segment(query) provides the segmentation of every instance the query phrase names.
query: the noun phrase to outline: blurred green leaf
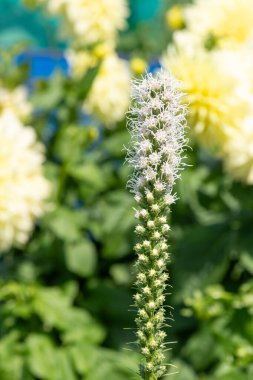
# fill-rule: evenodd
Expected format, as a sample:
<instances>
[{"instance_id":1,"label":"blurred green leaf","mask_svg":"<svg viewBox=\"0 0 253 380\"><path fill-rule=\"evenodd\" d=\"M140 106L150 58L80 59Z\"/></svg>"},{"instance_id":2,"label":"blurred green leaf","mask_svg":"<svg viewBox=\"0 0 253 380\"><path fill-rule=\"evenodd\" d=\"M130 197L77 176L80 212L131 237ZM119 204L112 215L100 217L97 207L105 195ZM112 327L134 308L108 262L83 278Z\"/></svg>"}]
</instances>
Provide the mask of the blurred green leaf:
<instances>
[{"instance_id":1,"label":"blurred green leaf","mask_svg":"<svg viewBox=\"0 0 253 380\"><path fill-rule=\"evenodd\" d=\"M185 363L181 361L173 361L172 365L173 366L169 367L168 375L164 377L166 378L163 380L197 380L198 378L197 376L191 368L190 366Z\"/></svg>"},{"instance_id":2,"label":"blurred green leaf","mask_svg":"<svg viewBox=\"0 0 253 380\"><path fill-rule=\"evenodd\" d=\"M89 68L82 80L81 82L81 86L76 86L79 90L79 95L82 100L83 101L87 96L98 73L100 68L100 64L99 64L94 67L90 68ZM80 80L79 83L77 84L80 84Z\"/></svg>"},{"instance_id":3,"label":"blurred green leaf","mask_svg":"<svg viewBox=\"0 0 253 380\"><path fill-rule=\"evenodd\" d=\"M54 149L55 153L59 158L68 163L67 168L72 165L72 163L82 159L83 149L90 143L89 138L89 129L84 127L80 125L68 125L67 127L61 128L58 134L57 139L55 143Z\"/></svg>"},{"instance_id":4,"label":"blurred green leaf","mask_svg":"<svg viewBox=\"0 0 253 380\"><path fill-rule=\"evenodd\" d=\"M51 230L57 237L63 240L69 241L73 241L81 239L82 235L81 229L86 223L86 218L85 214L81 211L76 210L72 210L66 207L59 207L45 218L44 222L47 226L47 228Z\"/></svg>"},{"instance_id":5,"label":"blurred green leaf","mask_svg":"<svg viewBox=\"0 0 253 380\"><path fill-rule=\"evenodd\" d=\"M185 228L176 244L175 251L173 254L174 264L175 286L176 296L179 299L191 295L195 289L201 289L209 284L210 284L220 281L228 267L229 263L229 256L231 245L231 236L227 233L225 225L204 226L193 226Z\"/></svg>"},{"instance_id":6,"label":"blurred green leaf","mask_svg":"<svg viewBox=\"0 0 253 380\"><path fill-rule=\"evenodd\" d=\"M46 335L32 334L27 338L26 343L28 351L28 363L31 373L35 376L44 380L60 380L64 379L75 380L77 379L73 371L70 360L66 352L62 349L56 349L49 338Z\"/></svg>"},{"instance_id":7,"label":"blurred green leaf","mask_svg":"<svg viewBox=\"0 0 253 380\"><path fill-rule=\"evenodd\" d=\"M104 174L98 166L94 164L90 163L82 163L84 164L74 166L70 168L69 169L69 174L74 178L77 180L82 181L88 186L92 186L94 188L98 191L106 187L107 182L106 184L107 179L105 177L104 179Z\"/></svg>"},{"instance_id":8,"label":"blurred green leaf","mask_svg":"<svg viewBox=\"0 0 253 380\"><path fill-rule=\"evenodd\" d=\"M101 349L97 352L99 352L99 356L96 365L92 368L87 377L87 380L95 379L100 380L107 378L111 380L127 380L131 378L135 379L138 378L137 373L137 358L133 355L129 355L121 353L116 354L112 351L107 349Z\"/></svg>"},{"instance_id":9,"label":"blurred green leaf","mask_svg":"<svg viewBox=\"0 0 253 380\"><path fill-rule=\"evenodd\" d=\"M22 356L22 352L19 348L17 344L18 339L19 335L18 332L13 330L10 334L1 339L0 344L0 378L4 380L20 380L20 376L24 369L24 359Z\"/></svg>"},{"instance_id":10,"label":"blurred green leaf","mask_svg":"<svg viewBox=\"0 0 253 380\"><path fill-rule=\"evenodd\" d=\"M95 366L98 360L98 356L99 356L97 347L88 344L83 342L80 342L80 343L73 346L69 349L71 357L74 363L75 367L80 375L84 375L88 374L93 366Z\"/></svg>"},{"instance_id":11,"label":"blurred green leaf","mask_svg":"<svg viewBox=\"0 0 253 380\"><path fill-rule=\"evenodd\" d=\"M93 244L87 239L83 238L79 243L73 244L67 244L65 251L66 264L68 269L72 272L81 276L87 277L92 275L96 268L97 263L97 259L95 249Z\"/></svg>"},{"instance_id":12,"label":"blurred green leaf","mask_svg":"<svg viewBox=\"0 0 253 380\"><path fill-rule=\"evenodd\" d=\"M34 93L31 99L33 107L39 109L49 110L53 109L58 106L63 97L64 89L64 83L65 79L63 74L58 70L47 83L42 81L37 83L37 89L38 91Z\"/></svg>"},{"instance_id":13,"label":"blurred green leaf","mask_svg":"<svg viewBox=\"0 0 253 380\"><path fill-rule=\"evenodd\" d=\"M197 371L201 371L210 366L218 359L220 354L219 350L219 346L217 346L217 342L210 332L208 328L204 328L192 337L191 337L186 345L183 350L184 356L188 358L191 362Z\"/></svg>"}]
</instances>

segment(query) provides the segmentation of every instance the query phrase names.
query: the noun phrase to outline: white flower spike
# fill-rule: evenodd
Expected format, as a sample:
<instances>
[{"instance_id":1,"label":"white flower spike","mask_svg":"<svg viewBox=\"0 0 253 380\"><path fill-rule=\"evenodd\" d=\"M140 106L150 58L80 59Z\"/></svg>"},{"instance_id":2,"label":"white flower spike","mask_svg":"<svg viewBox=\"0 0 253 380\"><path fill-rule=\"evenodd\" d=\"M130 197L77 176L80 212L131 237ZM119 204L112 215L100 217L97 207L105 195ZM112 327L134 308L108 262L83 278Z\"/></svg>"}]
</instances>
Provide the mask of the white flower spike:
<instances>
[{"instance_id":1,"label":"white flower spike","mask_svg":"<svg viewBox=\"0 0 253 380\"><path fill-rule=\"evenodd\" d=\"M165 345L164 340L166 336L163 330L165 323L164 294L168 277L165 272L167 263L169 259L167 237L170 228L168 224L168 213L170 205L175 202L176 197L173 193L173 187L182 167L182 153L186 144L185 133L185 119L186 109L181 101L182 95L178 90L179 84L172 76L160 70L155 76L148 74L141 79L133 83L132 105L129 112L129 128L131 140L127 155L127 161L133 168L133 174L127 185L133 193L138 204L136 214L139 223L136 229L139 239L138 249L135 249L138 256L137 263L137 279L136 284L138 297L134 297L137 310L136 322L137 326L137 337L139 346L144 359L140 367L140 376L146 380L158 380L166 373L166 367L163 363L164 359L163 353Z\"/></svg>"}]
</instances>

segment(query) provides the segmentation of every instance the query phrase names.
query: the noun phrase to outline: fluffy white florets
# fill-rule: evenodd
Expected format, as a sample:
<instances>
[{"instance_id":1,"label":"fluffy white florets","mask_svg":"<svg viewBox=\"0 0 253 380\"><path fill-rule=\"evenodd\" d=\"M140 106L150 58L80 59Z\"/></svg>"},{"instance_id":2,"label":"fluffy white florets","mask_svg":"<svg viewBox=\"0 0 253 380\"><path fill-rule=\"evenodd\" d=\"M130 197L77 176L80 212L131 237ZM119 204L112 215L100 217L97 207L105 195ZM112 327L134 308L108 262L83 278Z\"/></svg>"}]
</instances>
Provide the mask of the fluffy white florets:
<instances>
[{"instance_id":1,"label":"fluffy white florets","mask_svg":"<svg viewBox=\"0 0 253 380\"><path fill-rule=\"evenodd\" d=\"M15 114L9 110L5 110L0 116L0 251L4 251L14 246L19 247L26 243L33 228L35 219L43 214L44 206L44 199L49 195L49 184L43 175L42 168L42 164L44 160L43 146L36 141L36 136L34 130L29 127L24 127Z\"/></svg>"},{"instance_id":2,"label":"fluffy white florets","mask_svg":"<svg viewBox=\"0 0 253 380\"><path fill-rule=\"evenodd\" d=\"M140 81L134 82L133 89L133 104L130 109L130 113L129 127L132 140L128 153L127 160L134 169L134 174L128 184L133 192L138 195L143 187L148 190L150 182L156 191L164 191L168 194L171 194L172 188L177 177L181 162L181 154L186 141L185 140L184 126L185 122L185 108L181 102L182 94L178 91L179 83L169 74L162 71L155 76L148 74Z\"/></svg>"}]
</instances>

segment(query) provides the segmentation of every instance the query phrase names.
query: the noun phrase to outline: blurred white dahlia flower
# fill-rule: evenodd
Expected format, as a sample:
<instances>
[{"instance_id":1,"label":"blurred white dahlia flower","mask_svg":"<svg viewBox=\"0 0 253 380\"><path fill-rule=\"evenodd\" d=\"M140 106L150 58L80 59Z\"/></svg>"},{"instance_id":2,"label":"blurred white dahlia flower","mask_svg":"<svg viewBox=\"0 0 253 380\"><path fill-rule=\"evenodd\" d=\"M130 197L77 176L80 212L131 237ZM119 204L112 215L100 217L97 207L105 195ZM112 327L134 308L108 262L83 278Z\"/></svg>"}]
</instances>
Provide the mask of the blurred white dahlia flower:
<instances>
[{"instance_id":1,"label":"blurred white dahlia flower","mask_svg":"<svg viewBox=\"0 0 253 380\"><path fill-rule=\"evenodd\" d=\"M184 13L185 13L184 18L188 30L200 36L204 41L210 37L214 37L219 47L229 46L234 47L247 42L253 38L253 4L252 0L195 0L192 4L186 7Z\"/></svg>"},{"instance_id":2,"label":"blurred white dahlia flower","mask_svg":"<svg viewBox=\"0 0 253 380\"><path fill-rule=\"evenodd\" d=\"M167 53L163 58L163 63L164 67L173 73L182 83L182 87L186 94L185 100L189 105L188 123L198 140L207 147L213 150L219 151L226 142L228 129L239 129L240 125L247 115L251 114L253 102L249 84L238 74L241 69L241 65L236 53L220 51L206 52L202 50L198 50L194 52L186 51L181 48L175 48L169 47Z\"/></svg>"},{"instance_id":3,"label":"blurred white dahlia flower","mask_svg":"<svg viewBox=\"0 0 253 380\"><path fill-rule=\"evenodd\" d=\"M70 67L70 71L73 78L78 79L82 78L85 75L89 68L94 67L95 67L98 62L98 61L94 55L90 53L90 52L86 50L82 50L78 51L72 49L68 49L65 54L66 57L68 61Z\"/></svg>"},{"instance_id":4,"label":"blurred white dahlia flower","mask_svg":"<svg viewBox=\"0 0 253 380\"><path fill-rule=\"evenodd\" d=\"M0 251L5 251L11 248L12 246L19 247L26 243L32 231L36 218L42 215L44 210L44 201L49 194L50 189L48 181L44 178L42 166L44 159L43 145L36 141L36 136L34 130L30 127L25 127L11 110L7 109L0 114Z\"/></svg>"},{"instance_id":5,"label":"blurred white dahlia flower","mask_svg":"<svg viewBox=\"0 0 253 380\"><path fill-rule=\"evenodd\" d=\"M16 114L19 119L24 120L30 115L32 109L30 104L27 100L27 91L24 86L19 86L12 90L12 91L3 87L0 87L0 113L4 110L9 110Z\"/></svg>"},{"instance_id":6,"label":"blurred white dahlia flower","mask_svg":"<svg viewBox=\"0 0 253 380\"><path fill-rule=\"evenodd\" d=\"M111 54L105 58L95 79L91 89L85 101L84 106L84 111L91 113L107 125L111 125L119 121L123 118L126 111L129 105L130 97L130 83L131 75L130 70L126 62L122 59L118 58L116 54Z\"/></svg>"},{"instance_id":7,"label":"blurred white dahlia flower","mask_svg":"<svg viewBox=\"0 0 253 380\"><path fill-rule=\"evenodd\" d=\"M229 130L228 138L226 143L223 147L222 153L225 169L232 177L245 183L253 185L253 117L248 117L241 125L240 130L232 131L234 130Z\"/></svg>"},{"instance_id":8,"label":"blurred white dahlia flower","mask_svg":"<svg viewBox=\"0 0 253 380\"><path fill-rule=\"evenodd\" d=\"M72 1L64 0L48 0L48 9L50 13L57 14L62 14L69 28L71 34L82 44L92 44L103 41L114 41L117 35L117 32L123 29L127 26L126 20L129 13L126 0L70 0Z\"/></svg>"}]
</instances>

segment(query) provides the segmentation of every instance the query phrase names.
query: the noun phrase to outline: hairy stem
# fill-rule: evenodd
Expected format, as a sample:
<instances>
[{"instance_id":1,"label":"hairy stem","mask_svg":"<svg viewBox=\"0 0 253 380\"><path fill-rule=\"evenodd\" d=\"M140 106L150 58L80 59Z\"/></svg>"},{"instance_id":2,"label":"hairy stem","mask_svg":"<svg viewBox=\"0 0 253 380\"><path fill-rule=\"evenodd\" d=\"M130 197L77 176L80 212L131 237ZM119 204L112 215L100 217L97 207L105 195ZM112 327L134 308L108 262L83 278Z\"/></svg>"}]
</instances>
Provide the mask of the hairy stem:
<instances>
[{"instance_id":1,"label":"hairy stem","mask_svg":"<svg viewBox=\"0 0 253 380\"><path fill-rule=\"evenodd\" d=\"M157 380L157 377L152 373L146 372L144 376L144 380Z\"/></svg>"}]
</instances>

